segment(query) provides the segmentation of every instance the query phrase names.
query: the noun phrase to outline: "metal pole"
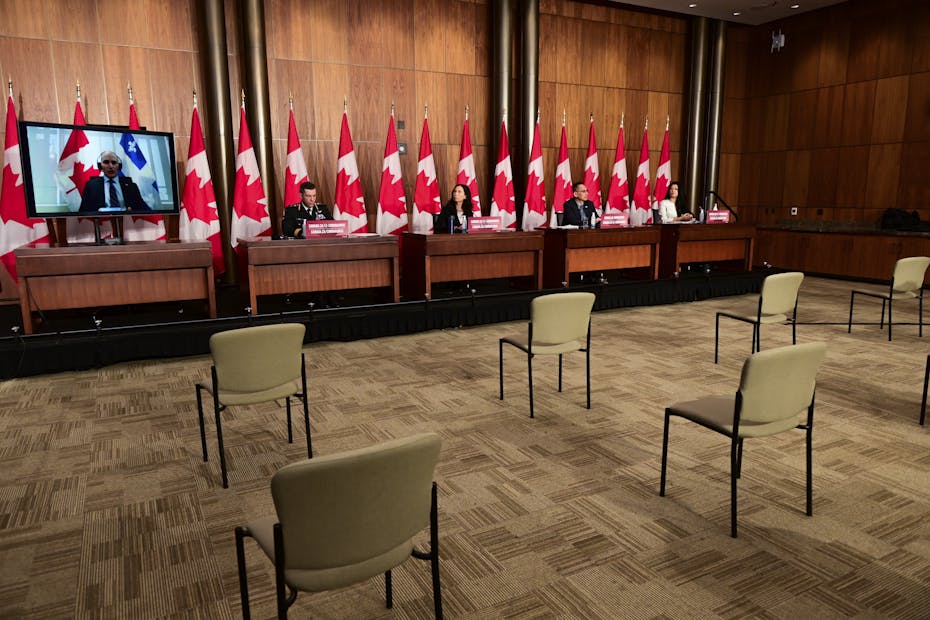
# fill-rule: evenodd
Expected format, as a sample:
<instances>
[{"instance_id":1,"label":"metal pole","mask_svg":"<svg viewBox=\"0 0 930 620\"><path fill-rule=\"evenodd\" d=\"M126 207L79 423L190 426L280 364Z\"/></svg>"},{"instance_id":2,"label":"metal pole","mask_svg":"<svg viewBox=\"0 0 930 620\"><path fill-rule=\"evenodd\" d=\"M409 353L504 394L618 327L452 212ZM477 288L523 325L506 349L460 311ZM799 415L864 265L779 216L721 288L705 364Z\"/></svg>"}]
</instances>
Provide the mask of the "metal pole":
<instances>
[{"instance_id":1,"label":"metal pole","mask_svg":"<svg viewBox=\"0 0 930 620\"><path fill-rule=\"evenodd\" d=\"M689 211L696 214L705 190L701 184L703 177L700 169L702 164L704 133L707 51L708 37L708 19L704 17L694 17L691 21L691 60L690 81L688 93L688 110L684 173L686 198L686 206Z\"/></svg>"},{"instance_id":2,"label":"metal pole","mask_svg":"<svg viewBox=\"0 0 930 620\"><path fill-rule=\"evenodd\" d=\"M717 191L718 187L720 153L724 95L726 38L727 24L722 20L715 20L715 26L711 62L711 67L707 114L707 126L706 147L704 155L704 192Z\"/></svg>"},{"instance_id":3,"label":"metal pole","mask_svg":"<svg viewBox=\"0 0 930 620\"><path fill-rule=\"evenodd\" d=\"M523 0L521 4L522 14L520 80L520 112L519 126L516 122L512 125L522 128L518 139L522 141L522 146L515 149L515 177L524 180L531 155L532 142L539 106L538 87L539 65L539 0ZM522 215L522 204L526 194L525 183L515 183L515 188L521 188L517 203L517 214Z\"/></svg>"},{"instance_id":4,"label":"metal pole","mask_svg":"<svg viewBox=\"0 0 930 620\"><path fill-rule=\"evenodd\" d=\"M488 159L488 177L491 181L488 192L493 190L493 173L499 147L500 125L505 113L513 110L510 105L512 80L513 46L513 8L514 0L492 0L489 4L490 9L491 51L491 73L490 77L492 96L489 121L492 150Z\"/></svg>"}]
</instances>

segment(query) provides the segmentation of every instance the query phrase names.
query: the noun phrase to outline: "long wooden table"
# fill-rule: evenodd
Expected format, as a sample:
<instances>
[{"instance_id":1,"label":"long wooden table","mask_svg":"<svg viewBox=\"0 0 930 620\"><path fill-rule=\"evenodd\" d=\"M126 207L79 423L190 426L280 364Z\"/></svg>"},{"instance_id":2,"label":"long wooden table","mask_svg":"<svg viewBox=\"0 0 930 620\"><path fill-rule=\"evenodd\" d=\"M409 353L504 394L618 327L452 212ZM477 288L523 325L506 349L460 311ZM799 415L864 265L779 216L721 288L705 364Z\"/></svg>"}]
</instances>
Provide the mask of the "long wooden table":
<instances>
[{"instance_id":1,"label":"long wooden table","mask_svg":"<svg viewBox=\"0 0 930 620\"><path fill-rule=\"evenodd\" d=\"M635 228L587 229L545 229L545 287L552 288L563 286L569 279L571 273L639 268L647 272L650 279L658 277L660 230L656 227L641 227Z\"/></svg>"},{"instance_id":2,"label":"long wooden table","mask_svg":"<svg viewBox=\"0 0 930 620\"><path fill-rule=\"evenodd\" d=\"M752 265L755 229L753 225L729 224L665 224L661 226L660 261L659 276L666 279L681 271L681 264L694 263L706 263L731 261L745 271L751 270Z\"/></svg>"},{"instance_id":3,"label":"long wooden table","mask_svg":"<svg viewBox=\"0 0 930 620\"><path fill-rule=\"evenodd\" d=\"M428 235L404 232L402 240L403 266L403 294L410 298L432 297L432 284L439 282L466 281L510 277L531 277L534 289L542 288L544 239L542 231L515 231L494 233L458 235L440 234Z\"/></svg>"},{"instance_id":4,"label":"long wooden table","mask_svg":"<svg viewBox=\"0 0 930 620\"><path fill-rule=\"evenodd\" d=\"M200 299L207 300L210 318L216 318L216 307L212 256L210 242L134 242L123 245L104 246L84 245L53 247L47 244L38 244L20 247L15 250L19 280L20 305L25 332L30 335L34 331L33 312L43 310L68 309Z\"/></svg>"},{"instance_id":5,"label":"long wooden table","mask_svg":"<svg viewBox=\"0 0 930 620\"><path fill-rule=\"evenodd\" d=\"M264 295L384 287L389 287L392 301L399 302L398 242L396 236L386 237L361 237L273 240L266 238L254 238L241 241L246 254L247 278L242 284L248 287L252 315L258 313L258 297Z\"/></svg>"}]
</instances>

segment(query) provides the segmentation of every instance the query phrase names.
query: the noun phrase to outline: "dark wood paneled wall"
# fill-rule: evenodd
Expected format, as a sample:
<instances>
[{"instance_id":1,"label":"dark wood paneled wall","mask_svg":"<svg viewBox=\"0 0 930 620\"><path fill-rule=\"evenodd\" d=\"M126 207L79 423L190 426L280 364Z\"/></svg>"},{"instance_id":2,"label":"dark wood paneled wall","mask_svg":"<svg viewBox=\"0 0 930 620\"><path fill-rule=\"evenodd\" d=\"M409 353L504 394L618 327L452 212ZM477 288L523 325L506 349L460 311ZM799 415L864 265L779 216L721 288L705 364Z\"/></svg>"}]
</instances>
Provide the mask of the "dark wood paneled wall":
<instances>
[{"instance_id":1,"label":"dark wood paneled wall","mask_svg":"<svg viewBox=\"0 0 930 620\"><path fill-rule=\"evenodd\" d=\"M924 178L930 167L930 4L921 0L889 0L884 2L852 1L759 27L731 30L728 61L726 122L721 189L725 196L735 196L743 222L774 223L784 220L848 221L878 223L885 208L894 207L919 211L923 220L930 217L930 187ZM771 31L781 30L787 39L781 52L770 52ZM791 207L798 207L798 216L790 216Z\"/></svg>"},{"instance_id":2,"label":"dark wood paneled wall","mask_svg":"<svg viewBox=\"0 0 930 620\"><path fill-rule=\"evenodd\" d=\"M625 145L628 175L632 192L640 154L645 119L648 114L651 178L654 182L667 117L670 122L670 142L672 177L678 179L685 116L683 95L687 87L688 17L615 7L585 4L568 0L541 0L540 5L540 75L539 94L547 196L551 200L560 139L562 110L566 111L566 126L573 181L581 181L588 147L589 115L594 113L603 196L605 200L614 159L621 114L625 116ZM515 171L515 176L525 181L526 171Z\"/></svg>"}]
</instances>

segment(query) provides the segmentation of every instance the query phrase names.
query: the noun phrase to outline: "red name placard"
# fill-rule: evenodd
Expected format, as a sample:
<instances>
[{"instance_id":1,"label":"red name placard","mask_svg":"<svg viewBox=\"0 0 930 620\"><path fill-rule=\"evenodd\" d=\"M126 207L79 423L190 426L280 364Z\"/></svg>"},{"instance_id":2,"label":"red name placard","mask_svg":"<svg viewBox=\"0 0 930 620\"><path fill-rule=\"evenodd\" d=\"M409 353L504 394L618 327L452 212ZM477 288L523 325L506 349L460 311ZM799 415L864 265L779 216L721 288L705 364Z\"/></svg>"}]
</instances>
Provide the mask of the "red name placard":
<instances>
[{"instance_id":1,"label":"red name placard","mask_svg":"<svg viewBox=\"0 0 930 620\"><path fill-rule=\"evenodd\" d=\"M629 223L628 213L605 213L602 218L600 227L603 229L609 228L628 227Z\"/></svg>"},{"instance_id":2,"label":"red name placard","mask_svg":"<svg viewBox=\"0 0 930 620\"><path fill-rule=\"evenodd\" d=\"M309 238L314 237L346 237L348 233L348 222L344 220L319 220L317 221L309 221L305 222L304 229L305 237Z\"/></svg>"},{"instance_id":3,"label":"red name placard","mask_svg":"<svg viewBox=\"0 0 930 620\"><path fill-rule=\"evenodd\" d=\"M707 213L707 224L720 224L729 223L730 219L730 211L712 210Z\"/></svg>"},{"instance_id":4,"label":"red name placard","mask_svg":"<svg viewBox=\"0 0 930 620\"><path fill-rule=\"evenodd\" d=\"M468 220L468 229L469 233L487 233L500 231L502 223L501 217L497 216L491 217L473 217Z\"/></svg>"}]
</instances>

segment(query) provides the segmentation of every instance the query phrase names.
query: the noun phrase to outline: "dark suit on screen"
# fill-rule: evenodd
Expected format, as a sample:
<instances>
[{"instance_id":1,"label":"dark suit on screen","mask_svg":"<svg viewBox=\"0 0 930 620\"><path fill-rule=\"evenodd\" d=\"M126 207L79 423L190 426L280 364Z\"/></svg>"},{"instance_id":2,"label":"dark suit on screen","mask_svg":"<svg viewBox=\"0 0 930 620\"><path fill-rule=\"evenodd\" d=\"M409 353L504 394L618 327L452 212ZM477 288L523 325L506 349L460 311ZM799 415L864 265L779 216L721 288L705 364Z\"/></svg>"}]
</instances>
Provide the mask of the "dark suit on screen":
<instances>
[{"instance_id":1,"label":"dark suit on screen","mask_svg":"<svg viewBox=\"0 0 930 620\"><path fill-rule=\"evenodd\" d=\"M307 209L303 203L296 204L287 206L284 211L282 219L282 234L289 237L294 236L303 237L303 222L306 220L333 220L326 204L315 204L312 209ZM297 229L301 229L298 235L294 234Z\"/></svg>"},{"instance_id":2,"label":"dark suit on screen","mask_svg":"<svg viewBox=\"0 0 930 620\"><path fill-rule=\"evenodd\" d=\"M96 212L100 209L109 206L108 188L104 181L108 178L102 175L88 180L83 193L79 212L84 213ZM137 185L128 177L116 177L122 192L123 202L128 211L137 212L151 212L152 210L145 202Z\"/></svg>"},{"instance_id":3,"label":"dark suit on screen","mask_svg":"<svg viewBox=\"0 0 930 620\"><path fill-rule=\"evenodd\" d=\"M590 223L591 217L595 212L594 204L589 200L585 200L580 210L576 200L573 198L566 201L563 205L563 212L562 225L572 225L582 227L584 223Z\"/></svg>"}]
</instances>

